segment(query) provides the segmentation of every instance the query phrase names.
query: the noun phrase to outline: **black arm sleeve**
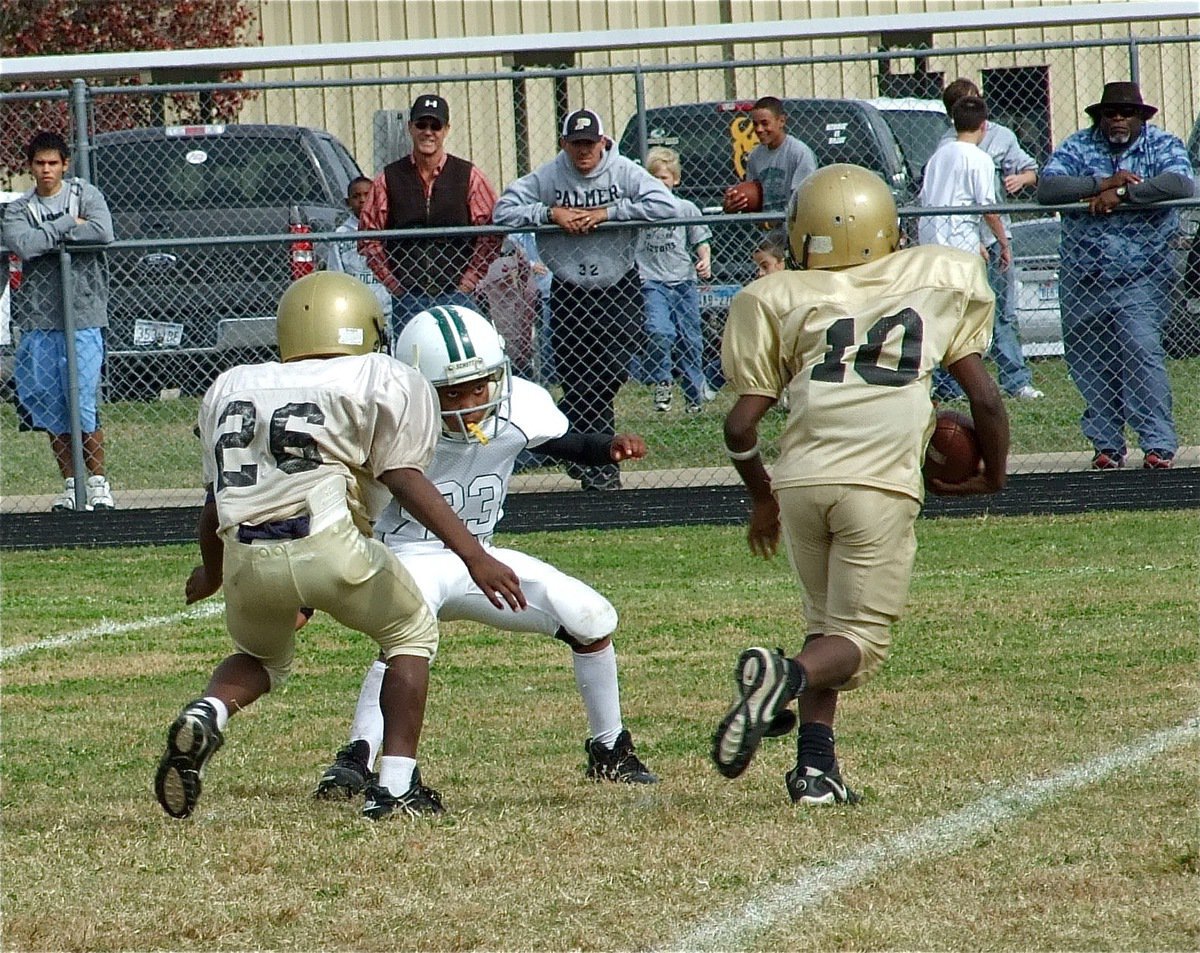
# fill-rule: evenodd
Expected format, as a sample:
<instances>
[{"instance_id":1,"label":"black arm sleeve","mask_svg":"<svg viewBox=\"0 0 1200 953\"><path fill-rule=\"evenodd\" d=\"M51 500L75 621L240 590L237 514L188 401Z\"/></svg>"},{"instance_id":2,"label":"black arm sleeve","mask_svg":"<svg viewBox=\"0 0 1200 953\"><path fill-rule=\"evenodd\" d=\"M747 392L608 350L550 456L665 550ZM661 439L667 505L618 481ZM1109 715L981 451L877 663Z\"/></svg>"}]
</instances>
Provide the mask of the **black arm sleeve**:
<instances>
[{"instance_id":1,"label":"black arm sleeve","mask_svg":"<svg viewBox=\"0 0 1200 953\"><path fill-rule=\"evenodd\" d=\"M596 433L580 433L569 431L562 436L552 439L529 449L534 452L544 454L553 458L585 465L600 465L612 463L611 452L612 435Z\"/></svg>"},{"instance_id":2,"label":"black arm sleeve","mask_svg":"<svg viewBox=\"0 0 1200 953\"><path fill-rule=\"evenodd\" d=\"M1166 172L1128 187L1129 200L1136 204L1146 204L1175 199L1190 198L1194 190L1194 181L1182 173Z\"/></svg>"},{"instance_id":3,"label":"black arm sleeve","mask_svg":"<svg viewBox=\"0 0 1200 953\"><path fill-rule=\"evenodd\" d=\"M1042 204L1064 204L1081 200L1098 194L1098 184L1095 178L1088 176L1052 176L1039 178L1036 196L1038 202Z\"/></svg>"}]
</instances>

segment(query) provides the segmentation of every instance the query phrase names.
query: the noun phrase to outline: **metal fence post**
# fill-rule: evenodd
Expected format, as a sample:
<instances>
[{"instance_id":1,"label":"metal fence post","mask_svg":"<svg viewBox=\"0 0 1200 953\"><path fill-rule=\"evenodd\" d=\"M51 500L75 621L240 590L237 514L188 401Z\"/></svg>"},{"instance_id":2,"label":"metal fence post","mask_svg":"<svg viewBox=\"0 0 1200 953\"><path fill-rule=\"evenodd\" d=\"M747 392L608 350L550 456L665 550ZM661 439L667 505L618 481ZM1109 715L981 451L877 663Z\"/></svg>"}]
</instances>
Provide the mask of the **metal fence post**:
<instances>
[{"instance_id":1,"label":"metal fence post","mask_svg":"<svg viewBox=\"0 0 1200 953\"><path fill-rule=\"evenodd\" d=\"M75 500L75 513L86 511L86 483L88 472L85 464L79 396L79 380L75 332L76 327L73 294L72 256L64 247L59 249L60 271L63 297L64 337L67 371L67 401L69 417Z\"/></svg>"},{"instance_id":2,"label":"metal fence post","mask_svg":"<svg viewBox=\"0 0 1200 953\"><path fill-rule=\"evenodd\" d=\"M634 81L638 135L639 158L643 165L645 164L648 150L648 132L646 120L646 104L645 81L644 74L640 67L635 68Z\"/></svg>"},{"instance_id":3,"label":"metal fence post","mask_svg":"<svg viewBox=\"0 0 1200 953\"><path fill-rule=\"evenodd\" d=\"M513 93L513 109L514 137L516 156L517 177L522 177L531 171L529 135L529 114L526 81L523 76L524 66L517 63L513 68L515 75L512 81Z\"/></svg>"},{"instance_id":4,"label":"metal fence post","mask_svg":"<svg viewBox=\"0 0 1200 953\"><path fill-rule=\"evenodd\" d=\"M87 86L83 79L74 79L72 83L70 99L73 125L74 125L75 158L72 164L75 175L89 183L93 182L91 171L90 141L88 134L87 109Z\"/></svg>"}]
</instances>

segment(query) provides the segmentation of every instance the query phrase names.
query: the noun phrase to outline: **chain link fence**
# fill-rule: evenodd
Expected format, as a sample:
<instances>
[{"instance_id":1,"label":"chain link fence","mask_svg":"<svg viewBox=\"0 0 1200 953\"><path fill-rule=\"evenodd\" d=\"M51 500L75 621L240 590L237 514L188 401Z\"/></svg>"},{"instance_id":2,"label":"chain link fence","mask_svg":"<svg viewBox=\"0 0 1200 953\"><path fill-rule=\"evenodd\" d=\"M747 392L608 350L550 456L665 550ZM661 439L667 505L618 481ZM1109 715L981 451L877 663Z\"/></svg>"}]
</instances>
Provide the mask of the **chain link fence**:
<instances>
[{"instance_id":1,"label":"chain link fence","mask_svg":"<svg viewBox=\"0 0 1200 953\"><path fill-rule=\"evenodd\" d=\"M73 170L100 187L111 213L116 240L99 256L107 272L108 326L98 402L107 471L118 508L198 504L202 498L194 424L200 394L222 368L274 356L274 305L291 280L314 269L339 266L372 280L398 326L414 303L388 295L346 231L349 186L411 150L406 107L419 94L436 91L449 102L451 121L446 150L474 162L498 191L555 158L562 121L573 108L594 109L622 154L643 161L656 146L677 152L682 170L676 195L697 205L711 237L711 274L682 289L646 289L640 273L658 243L690 240L684 222L603 224L564 257L555 226L384 229L370 233L421 287L421 301L467 301L502 329L516 371L549 387L578 428L640 432L648 440L649 457L616 470L581 472L529 456L513 490L708 486L737 482L723 454L722 422L733 400L719 372L720 333L730 297L756 275L779 232L781 209L732 216L721 211L724 190L742 179L756 139L748 111L759 96L779 96L787 115L787 131L811 147L820 165L849 161L875 170L894 191L907 240L916 241L921 170L951 126L940 99L944 85L960 75L978 83L993 120L1009 127L1040 169L1064 138L1087 124L1084 107L1098 100L1105 81L1135 77L1159 112L1152 122L1188 142L1192 165L1200 169L1200 99L1186 63L1200 63L1200 36L1167 36L1137 40L917 49L602 68L538 68L369 80L283 81L240 84L240 121L175 125L178 111L205 116L229 86L87 87L38 97L41 121L56 109L75 152ZM1145 431L1148 384L1126 351L1081 332L1064 346L1063 319L1113 308L1086 274L1063 274L1058 255L1063 216L1037 205L1030 187L1011 194L1000 187L997 207L1010 218L1014 265L996 279L1035 398L1010 400L1013 473L1090 468L1097 438L1081 429L1084 398ZM1146 322L1161 321L1166 355L1155 408L1173 395L1179 466L1200 466L1200 199L1146 212L1121 209L1123 223L1141 219L1168 242L1146 302ZM47 511L63 491L45 440L15 399L13 356L31 301L19 271L9 277L13 329L0 339L3 509L10 512ZM88 437L74 420L74 467L88 451ZM1131 467L1141 465L1137 431L1124 429ZM128 130L112 116L151 116L150 124ZM764 445L783 427L785 414L768 416ZM678 327L664 316L672 305L684 309ZM5 94L6 108L39 94ZM63 266L92 254L75 248Z\"/></svg>"}]
</instances>

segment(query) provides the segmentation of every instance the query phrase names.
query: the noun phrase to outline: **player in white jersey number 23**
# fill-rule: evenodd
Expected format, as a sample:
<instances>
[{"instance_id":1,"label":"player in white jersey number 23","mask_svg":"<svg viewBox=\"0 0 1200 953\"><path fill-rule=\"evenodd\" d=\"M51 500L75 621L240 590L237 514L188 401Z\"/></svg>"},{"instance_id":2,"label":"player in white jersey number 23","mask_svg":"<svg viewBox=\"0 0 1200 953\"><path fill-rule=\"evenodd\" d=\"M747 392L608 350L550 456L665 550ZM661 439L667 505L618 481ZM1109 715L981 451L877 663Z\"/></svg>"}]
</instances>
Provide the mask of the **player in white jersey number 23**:
<instances>
[{"instance_id":1,"label":"player in white jersey number 23","mask_svg":"<svg viewBox=\"0 0 1200 953\"><path fill-rule=\"evenodd\" d=\"M465 307L441 307L414 316L393 345L396 357L417 367L436 388L444 424L427 475L488 552L517 571L529 605L520 614L498 610L481 593L462 565L414 515L397 503L389 504L376 525L376 533L415 579L431 611L440 620L467 620L506 631L538 633L559 639L570 647L576 682L587 716L589 735L584 745L589 779L648 784L658 780L639 759L621 715L616 656L612 641L618 615L609 600L585 583L524 552L492 546L492 535L501 517L516 456L529 447L551 457L588 466L642 458L647 449L640 435L575 433L544 387L512 376L502 339L487 319ZM377 661L365 675L348 742L322 777L315 793L321 800L352 797L368 785L383 733L377 695L383 666Z\"/></svg>"}]
</instances>

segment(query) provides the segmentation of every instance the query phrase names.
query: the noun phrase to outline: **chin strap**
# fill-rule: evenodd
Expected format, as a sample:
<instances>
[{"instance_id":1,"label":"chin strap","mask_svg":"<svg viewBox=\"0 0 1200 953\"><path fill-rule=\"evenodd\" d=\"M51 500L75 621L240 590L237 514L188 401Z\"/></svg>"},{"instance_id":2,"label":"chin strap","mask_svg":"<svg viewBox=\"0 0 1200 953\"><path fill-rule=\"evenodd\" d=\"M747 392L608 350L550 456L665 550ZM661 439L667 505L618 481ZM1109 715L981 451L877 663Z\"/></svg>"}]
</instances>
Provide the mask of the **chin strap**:
<instances>
[{"instance_id":1,"label":"chin strap","mask_svg":"<svg viewBox=\"0 0 1200 953\"><path fill-rule=\"evenodd\" d=\"M805 234L802 249L801 256L799 260L793 255L790 241L788 244L788 249L785 261L786 267L790 270L807 270L809 250L812 237L812 234Z\"/></svg>"}]
</instances>

